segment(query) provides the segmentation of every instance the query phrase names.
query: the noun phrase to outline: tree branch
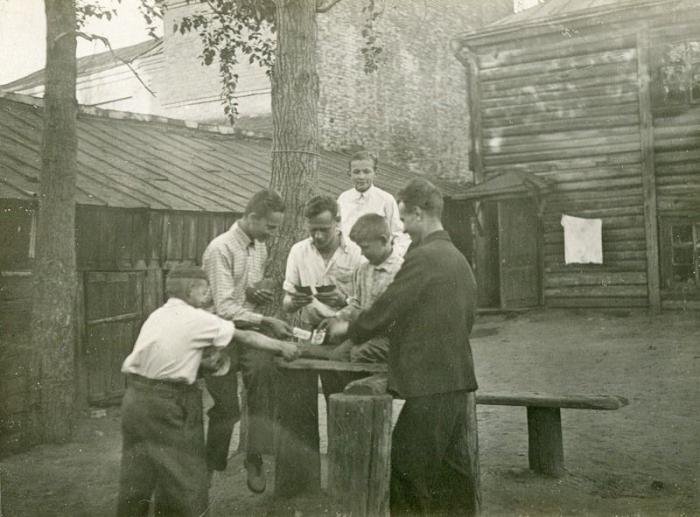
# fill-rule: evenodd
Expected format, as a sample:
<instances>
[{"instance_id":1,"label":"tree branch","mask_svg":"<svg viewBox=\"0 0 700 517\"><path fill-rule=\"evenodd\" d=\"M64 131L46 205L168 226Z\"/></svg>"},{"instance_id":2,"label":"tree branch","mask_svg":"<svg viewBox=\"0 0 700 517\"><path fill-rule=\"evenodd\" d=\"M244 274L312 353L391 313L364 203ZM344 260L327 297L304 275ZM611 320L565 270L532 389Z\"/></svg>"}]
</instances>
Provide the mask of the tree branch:
<instances>
[{"instance_id":1,"label":"tree branch","mask_svg":"<svg viewBox=\"0 0 700 517\"><path fill-rule=\"evenodd\" d=\"M113 57L117 60L126 65L133 74L150 94L154 97L156 97L156 95L141 78L136 70L132 66L129 62L123 59L118 55L114 51L109 41L106 37L95 34L88 34L83 32L77 31L75 35L85 39L89 41L92 41L96 39L101 41L109 50Z\"/></svg>"},{"instance_id":2,"label":"tree branch","mask_svg":"<svg viewBox=\"0 0 700 517\"><path fill-rule=\"evenodd\" d=\"M322 4L322 0L318 0L316 6L316 12L319 13L325 13L327 12L338 3L342 0L330 0L330 1L327 5L323 6Z\"/></svg>"}]
</instances>

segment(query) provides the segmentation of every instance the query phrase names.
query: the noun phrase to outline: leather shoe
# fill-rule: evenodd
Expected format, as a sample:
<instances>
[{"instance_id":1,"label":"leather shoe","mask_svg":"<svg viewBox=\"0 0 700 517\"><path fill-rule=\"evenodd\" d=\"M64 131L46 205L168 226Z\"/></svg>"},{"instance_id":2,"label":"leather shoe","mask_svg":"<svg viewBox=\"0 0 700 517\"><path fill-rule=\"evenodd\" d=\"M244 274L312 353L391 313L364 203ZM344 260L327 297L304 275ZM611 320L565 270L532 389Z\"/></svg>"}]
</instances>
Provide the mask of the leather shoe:
<instances>
[{"instance_id":1,"label":"leather shoe","mask_svg":"<svg viewBox=\"0 0 700 517\"><path fill-rule=\"evenodd\" d=\"M247 485L250 490L255 493L263 493L266 488L266 478L262 462L253 462L246 460L244 463L247 473Z\"/></svg>"}]
</instances>

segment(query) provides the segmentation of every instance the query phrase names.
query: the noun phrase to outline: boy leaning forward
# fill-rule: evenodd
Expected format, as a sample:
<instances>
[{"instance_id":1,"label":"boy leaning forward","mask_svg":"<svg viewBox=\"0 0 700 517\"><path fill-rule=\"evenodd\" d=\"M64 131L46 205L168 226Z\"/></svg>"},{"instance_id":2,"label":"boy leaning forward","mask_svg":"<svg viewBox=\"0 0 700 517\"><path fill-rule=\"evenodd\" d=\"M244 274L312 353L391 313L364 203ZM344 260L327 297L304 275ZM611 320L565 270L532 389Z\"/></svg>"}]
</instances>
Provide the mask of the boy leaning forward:
<instances>
[{"instance_id":1,"label":"boy leaning forward","mask_svg":"<svg viewBox=\"0 0 700 517\"><path fill-rule=\"evenodd\" d=\"M190 516L207 514L209 479L205 456L201 391L195 382L204 351L216 353L231 343L276 352L289 359L297 356L295 345L273 339L252 331L235 330L234 324L202 309L211 299L205 273L200 268L186 267L171 271L166 281L167 302L151 314L143 325L132 352L123 363L122 372L127 374L127 388L122 405L122 423L123 445L117 515L122 516L147 515L151 498L155 492L155 510L157 515L179 515Z\"/></svg>"}]
</instances>

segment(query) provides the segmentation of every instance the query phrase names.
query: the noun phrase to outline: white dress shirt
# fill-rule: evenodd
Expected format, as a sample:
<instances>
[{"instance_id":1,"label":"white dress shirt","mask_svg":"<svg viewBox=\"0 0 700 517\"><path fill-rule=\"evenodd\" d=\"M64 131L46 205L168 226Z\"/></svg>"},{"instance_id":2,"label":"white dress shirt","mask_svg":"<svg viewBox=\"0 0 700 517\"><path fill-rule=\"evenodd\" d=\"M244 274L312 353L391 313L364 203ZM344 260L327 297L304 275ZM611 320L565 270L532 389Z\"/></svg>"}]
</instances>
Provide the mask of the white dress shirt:
<instances>
[{"instance_id":1,"label":"white dress shirt","mask_svg":"<svg viewBox=\"0 0 700 517\"><path fill-rule=\"evenodd\" d=\"M128 374L135 374L151 379L194 384L204 348L211 346L222 348L230 343L234 333L234 324L202 309L194 308L179 298L169 298L165 304L150 314L141 329L133 350L125 360L121 372Z\"/></svg>"},{"instance_id":2,"label":"white dress shirt","mask_svg":"<svg viewBox=\"0 0 700 517\"><path fill-rule=\"evenodd\" d=\"M341 235L340 243L333 256L326 262L313 243L310 237L294 244L291 249L287 259L285 279L283 289L291 294L296 292L295 286L314 286L335 285L340 292L347 297L352 294L352 284L354 272L359 265L365 261L358 246ZM331 308L314 298L314 302L302 308L302 321L308 325L315 326L324 318L335 314L336 310Z\"/></svg>"},{"instance_id":3,"label":"white dress shirt","mask_svg":"<svg viewBox=\"0 0 700 517\"><path fill-rule=\"evenodd\" d=\"M341 219L340 224L343 235L349 237L350 231L358 218L365 214L374 213L385 217L394 238L394 247L401 257L410 244L410 237L403 232L403 225L400 218L397 202L391 194L373 185L362 193L353 188L344 192L337 199Z\"/></svg>"}]
</instances>

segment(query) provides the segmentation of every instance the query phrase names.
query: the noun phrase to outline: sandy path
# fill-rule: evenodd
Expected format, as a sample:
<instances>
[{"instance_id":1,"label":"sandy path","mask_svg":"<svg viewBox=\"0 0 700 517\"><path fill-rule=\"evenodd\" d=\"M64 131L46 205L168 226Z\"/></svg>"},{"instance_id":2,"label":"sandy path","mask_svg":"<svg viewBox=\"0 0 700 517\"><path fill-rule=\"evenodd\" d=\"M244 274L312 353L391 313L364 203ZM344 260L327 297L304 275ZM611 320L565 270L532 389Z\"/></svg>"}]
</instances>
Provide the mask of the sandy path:
<instances>
[{"instance_id":1,"label":"sandy path","mask_svg":"<svg viewBox=\"0 0 700 517\"><path fill-rule=\"evenodd\" d=\"M700 313L668 313L652 319L642 311L546 311L529 312L514 318L492 316L480 318L475 329L473 347L481 390L492 392L531 391L623 395L631 401L629 406L617 411L563 410L562 417L567 474L560 480L542 478L527 471L527 442L525 408L479 406L484 515L700 515L700 404L698 394L700 375ZM102 419L83 418L74 443L61 446L44 446L0 461L3 515L113 515L120 450L118 409L114 408ZM326 500L316 497L282 503L273 501L269 492L260 497L246 490L241 455L233 455L227 473L215 477L211 493L215 515L323 514L330 510ZM273 465L266 462L271 480Z\"/></svg>"}]
</instances>

